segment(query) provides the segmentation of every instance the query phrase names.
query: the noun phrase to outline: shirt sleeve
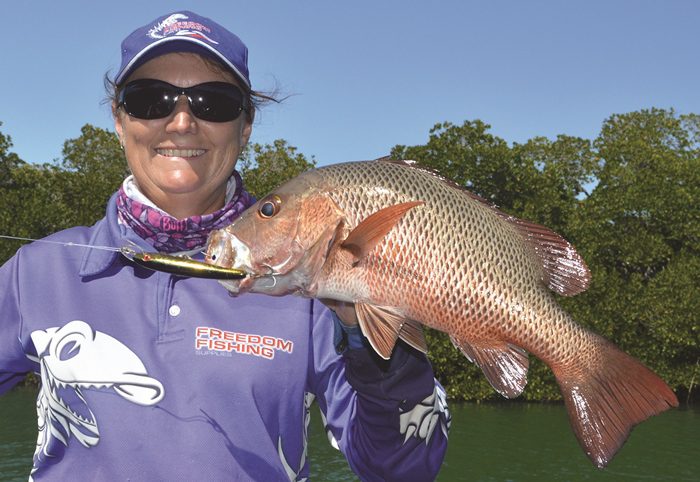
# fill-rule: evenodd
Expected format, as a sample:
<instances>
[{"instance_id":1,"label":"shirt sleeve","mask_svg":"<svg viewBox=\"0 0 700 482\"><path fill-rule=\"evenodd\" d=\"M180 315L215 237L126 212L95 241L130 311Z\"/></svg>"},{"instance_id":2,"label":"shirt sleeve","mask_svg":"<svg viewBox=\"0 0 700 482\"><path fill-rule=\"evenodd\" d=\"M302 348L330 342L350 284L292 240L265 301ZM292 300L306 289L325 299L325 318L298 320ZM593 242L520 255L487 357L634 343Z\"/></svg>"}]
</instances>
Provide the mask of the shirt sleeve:
<instances>
[{"instance_id":1,"label":"shirt sleeve","mask_svg":"<svg viewBox=\"0 0 700 482\"><path fill-rule=\"evenodd\" d=\"M346 457L351 468L362 481L400 480L405 481L429 481L435 479L445 456L450 418L444 390L435 379L430 363L423 354L400 342L389 361L384 361L365 346L358 347L356 342L341 344L342 354L335 353L340 338L332 312L319 303L314 302L313 341L313 370L314 390L329 434Z\"/></svg>"},{"instance_id":2,"label":"shirt sleeve","mask_svg":"<svg viewBox=\"0 0 700 482\"><path fill-rule=\"evenodd\" d=\"M33 370L36 366L24 353L21 337L21 321L19 288L18 284L20 255L17 254L0 268L0 394L7 391L23 379L27 373Z\"/></svg>"}]
</instances>

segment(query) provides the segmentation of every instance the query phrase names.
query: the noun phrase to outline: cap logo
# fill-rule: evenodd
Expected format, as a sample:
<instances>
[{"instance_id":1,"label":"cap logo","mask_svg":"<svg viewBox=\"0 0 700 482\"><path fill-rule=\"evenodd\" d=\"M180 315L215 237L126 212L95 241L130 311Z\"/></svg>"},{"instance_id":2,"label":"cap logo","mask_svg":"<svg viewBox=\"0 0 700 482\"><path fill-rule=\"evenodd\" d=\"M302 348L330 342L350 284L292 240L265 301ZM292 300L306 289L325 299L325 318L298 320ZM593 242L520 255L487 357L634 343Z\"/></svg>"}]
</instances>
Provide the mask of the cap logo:
<instances>
[{"instance_id":1,"label":"cap logo","mask_svg":"<svg viewBox=\"0 0 700 482\"><path fill-rule=\"evenodd\" d=\"M188 21L188 17L183 14L177 13L171 15L148 31L148 36L154 39L161 39L171 35L180 36L187 36L205 40L210 43L215 44L219 44L205 34L211 32L210 28L198 22Z\"/></svg>"}]
</instances>

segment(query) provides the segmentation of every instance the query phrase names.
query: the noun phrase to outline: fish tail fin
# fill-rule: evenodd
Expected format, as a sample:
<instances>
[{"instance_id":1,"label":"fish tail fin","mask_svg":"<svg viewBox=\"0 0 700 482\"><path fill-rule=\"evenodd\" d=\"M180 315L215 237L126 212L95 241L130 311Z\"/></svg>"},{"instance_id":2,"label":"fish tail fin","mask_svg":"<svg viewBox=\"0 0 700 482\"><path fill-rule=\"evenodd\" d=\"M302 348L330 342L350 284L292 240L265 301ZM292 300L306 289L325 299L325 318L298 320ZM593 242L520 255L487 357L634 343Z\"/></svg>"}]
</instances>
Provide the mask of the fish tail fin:
<instances>
[{"instance_id":1,"label":"fish tail fin","mask_svg":"<svg viewBox=\"0 0 700 482\"><path fill-rule=\"evenodd\" d=\"M576 367L562 367L554 370L564 398L572 427L580 444L593 463L599 468L605 467L624 443L633 427L648 418L678 405L678 401L674 393L662 379L634 358L620 350L611 343L601 337L594 335L600 351L599 363L589 364L584 360Z\"/></svg>"}]
</instances>

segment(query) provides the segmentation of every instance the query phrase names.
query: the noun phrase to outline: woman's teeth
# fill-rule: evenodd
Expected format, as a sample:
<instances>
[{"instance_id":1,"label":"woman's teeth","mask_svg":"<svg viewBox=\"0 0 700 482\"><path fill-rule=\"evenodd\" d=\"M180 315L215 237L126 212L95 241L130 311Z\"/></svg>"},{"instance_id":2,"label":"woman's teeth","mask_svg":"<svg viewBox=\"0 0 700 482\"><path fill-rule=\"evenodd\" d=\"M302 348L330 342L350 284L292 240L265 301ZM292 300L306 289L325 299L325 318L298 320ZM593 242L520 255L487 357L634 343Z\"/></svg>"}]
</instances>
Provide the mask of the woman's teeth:
<instances>
[{"instance_id":1,"label":"woman's teeth","mask_svg":"<svg viewBox=\"0 0 700 482\"><path fill-rule=\"evenodd\" d=\"M183 158L200 156L206 152L204 149L156 149L156 152L160 155L168 157L181 157Z\"/></svg>"}]
</instances>

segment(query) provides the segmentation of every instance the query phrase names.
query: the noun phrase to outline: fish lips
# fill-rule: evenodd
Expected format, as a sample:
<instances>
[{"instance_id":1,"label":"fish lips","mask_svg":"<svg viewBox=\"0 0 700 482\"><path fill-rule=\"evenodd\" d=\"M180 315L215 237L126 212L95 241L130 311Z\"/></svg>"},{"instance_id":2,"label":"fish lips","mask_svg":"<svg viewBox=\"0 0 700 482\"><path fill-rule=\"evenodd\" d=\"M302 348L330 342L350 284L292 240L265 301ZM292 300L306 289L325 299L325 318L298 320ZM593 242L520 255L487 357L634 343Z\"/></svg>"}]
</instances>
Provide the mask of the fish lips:
<instances>
[{"instance_id":1,"label":"fish lips","mask_svg":"<svg viewBox=\"0 0 700 482\"><path fill-rule=\"evenodd\" d=\"M251 256L250 251L247 245L234 235L230 234L226 229L212 232L209 238L205 258L205 262L209 264L225 268L239 269L251 274L244 278L232 280L219 280L217 281L233 295L235 295L241 292L248 291L253 282L251 275L254 271L251 265Z\"/></svg>"},{"instance_id":2,"label":"fish lips","mask_svg":"<svg viewBox=\"0 0 700 482\"><path fill-rule=\"evenodd\" d=\"M238 280L218 280L219 284L220 284L228 291L230 295L235 296L244 292L248 291L252 283L252 278L248 277Z\"/></svg>"}]
</instances>

